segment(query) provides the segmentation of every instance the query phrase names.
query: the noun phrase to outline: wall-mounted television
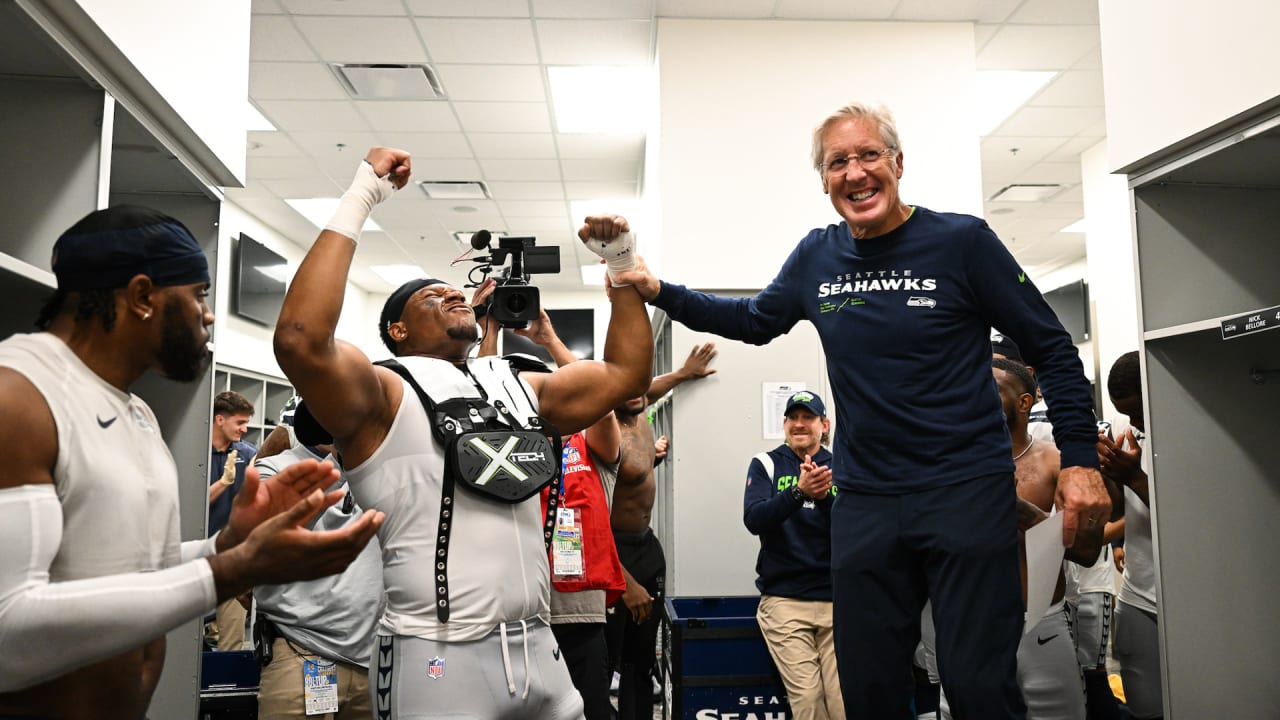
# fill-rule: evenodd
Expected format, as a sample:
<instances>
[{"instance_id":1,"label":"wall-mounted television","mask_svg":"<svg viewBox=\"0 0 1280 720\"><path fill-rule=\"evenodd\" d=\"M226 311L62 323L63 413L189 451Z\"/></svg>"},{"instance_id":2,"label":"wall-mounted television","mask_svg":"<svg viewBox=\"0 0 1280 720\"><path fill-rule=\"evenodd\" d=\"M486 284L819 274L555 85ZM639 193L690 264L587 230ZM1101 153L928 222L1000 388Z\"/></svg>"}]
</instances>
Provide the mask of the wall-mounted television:
<instances>
[{"instance_id":1,"label":"wall-mounted television","mask_svg":"<svg viewBox=\"0 0 1280 720\"><path fill-rule=\"evenodd\" d=\"M236 248L232 274L233 310L237 315L254 322L273 328L278 320L285 294L288 268L286 259L241 232Z\"/></svg>"},{"instance_id":2,"label":"wall-mounted television","mask_svg":"<svg viewBox=\"0 0 1280 720\"><path fill-rule=\"evenodd\" d=\"M1080 344L1089 340L1091 336L1088 287L1084 280L1080 280L1043 293L1043 297L1054 311L1064 327L1071 335L1073 343Z\"/></svg>"},{"instance_id":3,"label":"wall-mounted television","mask_svg":"<svg viewBox=\"0 0 1280 720\"><path fill-rule=\"evenodd\" d=\"M582 359L594 359L594 309L564 309L556 310L548 309L547 313L558 336L567 347ZM503 329L502 350L503 354L520 352L533 355L548 363L552 362L551 356L545 349L529 340L516 334L512 331Z\"/></svg>"}]
</instances>

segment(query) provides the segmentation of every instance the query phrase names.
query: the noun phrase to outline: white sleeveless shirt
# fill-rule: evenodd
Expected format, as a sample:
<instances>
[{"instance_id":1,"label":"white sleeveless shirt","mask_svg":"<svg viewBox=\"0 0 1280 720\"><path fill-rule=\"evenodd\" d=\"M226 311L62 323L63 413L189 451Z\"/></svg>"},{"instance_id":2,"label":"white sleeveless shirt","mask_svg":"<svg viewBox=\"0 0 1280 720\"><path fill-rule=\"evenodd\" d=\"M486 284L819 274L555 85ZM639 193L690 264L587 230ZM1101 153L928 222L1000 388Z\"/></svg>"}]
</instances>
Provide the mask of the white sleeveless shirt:
<instances>
[{"instance_id":1,"label":"white sleeveless shirt","mask_svg":"<svg viewBox=\"0 0 1280 720\"><path fill-rule=\"evenodd\" d=\"M382 549L386 604L378 633L411 636L446 642L474 640L488 635L498 624L534 618L549 623L549 566L542 533L543 517L538 493L516 505L486 499L459 485L454 494L454 512L447 565L450 620L441 624L436 615L435 556L444 467L444 449L434 435L422 404L412 387L402 379L403 399L385 439L368 459L344 473L359 506L382 511L386 516L378 534ZM468 367L490 402L498 398L519 418L536 414L536 396L525 382L516 378L507 362L497 357L469 360ZM434 401L454 397L482 397L470 378L450 362L422 357L397 357Z\"/></svg>"},{"instance_id":2,"label":"white sleeveless shirt","mask_svg":"<svg viewBox=\"0 0 1280 720\"><path fill-rule=\"evenodd\" d=\"M56 424L58 448L53 478L63 517L61 544L50 568L50 581L57 582L170 567L181 562L177 469L151 409L139 397L116 389L88 368L60 339L49 333L19 334L0 342L0 365L21 373L42 393Z\"/></svg>"}]
</instances>

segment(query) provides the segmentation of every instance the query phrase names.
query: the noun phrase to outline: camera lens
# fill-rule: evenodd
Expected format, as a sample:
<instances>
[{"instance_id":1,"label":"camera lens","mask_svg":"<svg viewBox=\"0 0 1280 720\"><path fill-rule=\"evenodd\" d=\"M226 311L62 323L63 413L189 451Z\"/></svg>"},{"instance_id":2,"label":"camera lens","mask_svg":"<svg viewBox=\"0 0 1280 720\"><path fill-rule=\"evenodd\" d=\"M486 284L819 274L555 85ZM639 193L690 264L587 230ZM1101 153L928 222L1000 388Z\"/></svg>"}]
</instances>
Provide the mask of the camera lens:
<instances>
[{"instance_id":1,"label":"camera lens","mask_svg":"<svg viewBox=\"0 0 1280 720\"><path fill-rule=\"evenodd\" d=\"M522 293L514 293L507 296L505 304L506 309L513 315L521 315L529 306L529 297Z\"/></svg>"}]
</instances>

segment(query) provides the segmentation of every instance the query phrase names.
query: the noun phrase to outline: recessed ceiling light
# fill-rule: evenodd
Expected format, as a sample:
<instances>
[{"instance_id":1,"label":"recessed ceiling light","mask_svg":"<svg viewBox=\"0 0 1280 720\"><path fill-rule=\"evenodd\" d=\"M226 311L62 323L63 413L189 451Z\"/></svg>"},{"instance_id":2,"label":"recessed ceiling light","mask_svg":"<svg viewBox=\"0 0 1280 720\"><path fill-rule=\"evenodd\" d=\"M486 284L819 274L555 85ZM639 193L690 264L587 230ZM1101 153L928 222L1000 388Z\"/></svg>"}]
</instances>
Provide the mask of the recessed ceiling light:
<instances>
[{"instance_id":1,"label":"recessed ceiling light","mask_svg":"<svg viewBox=\"0 0 1280 720\"><path fill-rule=\"evenodd\" d=\"M288 198L283 200L305 218L318 228L323 229L329 221L341 200L337 198ZM363 231L381 231L380 226L370 217L364 222Z\"/></svg>"},{"instance_id":2,"label":"recessed ceiling light","mask_svg":"<svg viewBox=\"0 0 1280 720\"><path fill-rule=\"evenodd\" d=\"M369 267L373 272L390 284L398 287L408 281L427 277L425 270L418 265L402 264L393 264L391 265L374 265Z\"/></svg>"},{"instance_id":3,"label":"recessed ceiling light","mask_svg":"<svg viewBox=\"0 0 1280 720\"><path fill-rule=\"evenodd\" d=\"M1058 193L1064 186L1057 184L1014 184L1005 187L988 199L989 201L1012 202L1039 202L1047 200Z\"/></svg>"},{"instance_id":4,"label":"recessed ceiling light","mask_svg":"<svg viewBox=\"0 0 1280 720\"><path fill-rule=\"evenodd\" d=\"M459 213L473 213L478 212L478 208L473 206L465 205L459 205L451 207L452 211Z\"/></svg>"},{"instance_id":5,"label":"recessed ceiling light","mask_svg":"<svg viewBox=\"0 0 1280 720\"><path fill-rule=\"evenodd\" d=\"M1065 233L1083 233L1087 232L1086 224L1084 218L1083 218L1063 228L1058 232Z\"/></svg>"},{"instance_id":6,"label":"recessed ceiling light","mask_svg":"<svg viewBox=\"0 0 1280 720\"><path fill-rule=\"evenodd\" d=\"M978 71L976 82L976 119L978 136L989 135L1057 75L1056 71Z\"/></svg>"},{"instance_id":7,"label":"recessed ceiling light","mask_svg":"<svg viewBox=\"0 0 1280 720\"><path fill-rule=\"evenodd\" d=\"M417 184L430 199L452 199L456 200L465 199L489 199L491 195L486 184L480 181L422 181Z\"/></svg>"},{"instance_id":8,"label":"recessed ceiling light","mask_svg":"<svg viewBox=\"0 0 1280 720\"><path fill-rule=\"evenodd\" d=\"M556 66L547 69L557 131L561 133L644 133L651 120L648 114L636 109L653 107L654 85L654 72L650 66ZM601 102L604 97L610 98L610 102Z\"/></svg>"},{"instance_id":9,"label":"recessed ceiling light","mask_svg":"<svg viewBox=\"0 0 1280 720\"><path fill-rule=\"evenodd\" d=\"M423 64L343 64L333 63L330 68L351 97L358 100L441 100L446 98L437 76L430 66Z\"/></svg>"}]
</instances>

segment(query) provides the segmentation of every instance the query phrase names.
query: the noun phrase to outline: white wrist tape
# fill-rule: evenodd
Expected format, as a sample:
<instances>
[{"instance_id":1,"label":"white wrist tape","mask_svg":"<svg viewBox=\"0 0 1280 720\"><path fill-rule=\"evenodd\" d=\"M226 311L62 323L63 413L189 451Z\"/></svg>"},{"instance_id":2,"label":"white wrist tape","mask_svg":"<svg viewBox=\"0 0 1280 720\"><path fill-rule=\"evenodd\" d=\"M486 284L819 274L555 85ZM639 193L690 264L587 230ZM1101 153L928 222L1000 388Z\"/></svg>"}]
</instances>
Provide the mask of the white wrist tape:
<instances>
[{"instance_id":1,"label":"white wrist tape","mask_svg":"<svg viewBox=\"0 0 1280 720\"><path fill-rule=\"evenodd\" d=\"M610 279L615 287L625 287L631 284L619 285L615 280L616 274L633 269L636 265L636 258L634 237L631 232L627 231L610 240L604 240L593 237L588 238L584 243L588 249L606 260Z\"/></svg>"},{"instance_id":2,"label":"white wrist tape","mask_svg":"<svg viewBox=\"0 0 1280 720\"><path fill-rule=\"evenodd\" d=\"M378 178L368 160L362 160L349 188L341 197L339 205L325 228L350 238L357 242L363 226L375 206L394 195L396 188L389 175Z\"/></svg>"},{"instance_id":3,"label":"white wrist tape","mask_svg":"<svg viewBox=\"0 0 1280 720\"><path fill-rule=\"evenodd\" d=\"M50 582L49 568L61 545L63 520L61 507L52 485L26 485L0 490L0 693L10 692L44 682L79 668L141 646L172 629L211 610L217 602L211 568L203 560L156 571L121 574L63 582Z\"/></svg>"}]
</instances>

